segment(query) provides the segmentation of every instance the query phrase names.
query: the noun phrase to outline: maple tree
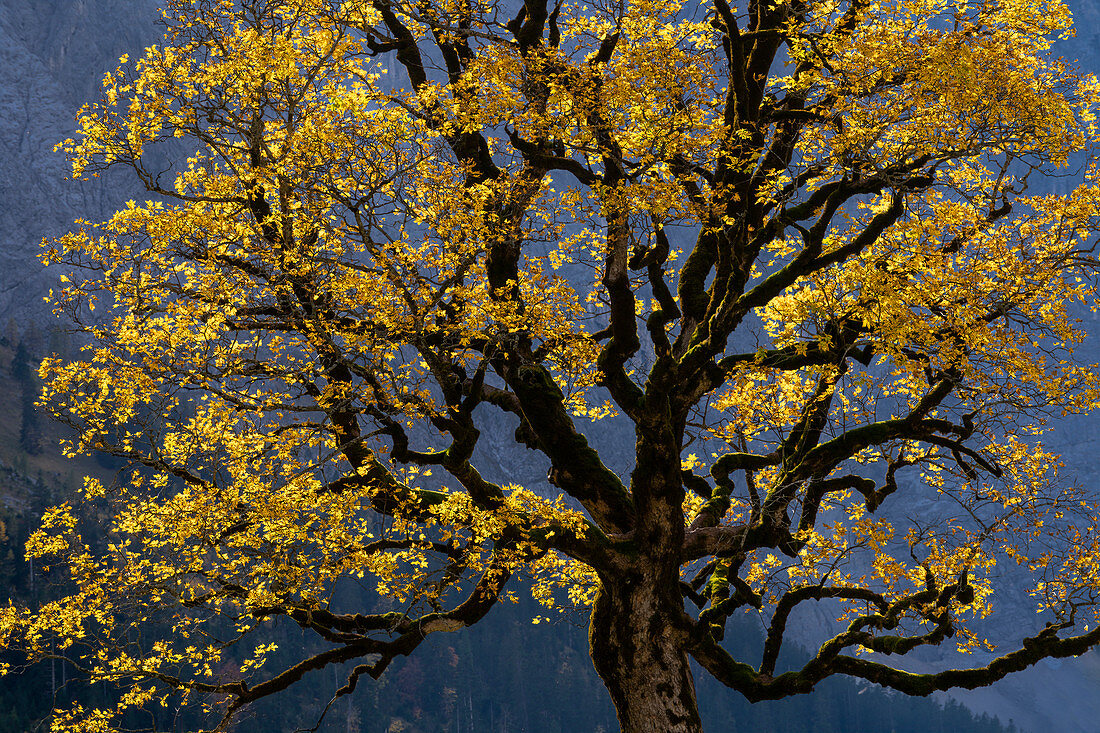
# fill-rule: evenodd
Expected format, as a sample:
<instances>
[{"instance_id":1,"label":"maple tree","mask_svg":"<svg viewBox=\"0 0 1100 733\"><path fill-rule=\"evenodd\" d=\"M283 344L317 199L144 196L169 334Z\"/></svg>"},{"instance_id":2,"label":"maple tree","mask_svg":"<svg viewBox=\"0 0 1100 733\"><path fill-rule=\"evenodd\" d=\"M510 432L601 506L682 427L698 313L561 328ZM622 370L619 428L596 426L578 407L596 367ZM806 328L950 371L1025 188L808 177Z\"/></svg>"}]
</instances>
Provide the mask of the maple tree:
<instances>
[{"instance_id":1,"label":"maple tree","mask_svg":"<svg viewBox=\"0 0 1100 733\"><path fill-rule=\"evenodd\" d=\"M1100 85L1053 56L1050 43L1072 31L1069 13L1059 1L815 0L686 3L646 0L499 3L468 0L169 0L164 41L105 77L105 99L82 110L78 138L64 144L78 177L129 168L153 197L48 243L47 264L65 271L56 302L89 339L77 361L45 360L43 404L75 429L68 452L106 451L128 464L114 486L87 479L83 500L110 509L107 547L86 545L71 503L50 510L27 549L71 578L63 596L32 609L10 604L0 612L0 642L38 659L54 655L121 690L117 706L56 709L54 731L114 731L131 708L200 703L220 731L243 709L329 665L353 662L342 696L435 633L471 626L512 593L530 588L548 611L590 607L591 655L626 731L701 731L690 662L752 701L805 693L830 675L850 675L910 694L986 685L1044 658L1077 655L1100 642L1097 503L1040 443L1047 418L1092 409L1100 399L1097 370L1076 362L1075 307L1094 303L1100 189L1089 157ZM891 664L896 655L946 643L965 652L989 645L999 582L1027 573L1043 626L985 665L916 675ZM476 468L482 429L511 419L516 445L543 456L553 492L491 481ZM776 669L789 619L819 603L842 622L802 666ZM320 648L277 668L263 627L282 617L313 633ZM728 618L758 613L766 633L762 659L736 660L721 645ZM609 468L588 439L601 429L636 444L629 476ZM1060 168L1082 180L1064 195L1029 193L1028 181ZM333 591L353 578L379 594L376 608L345 608Z\"/></svg>"}]
</instances>

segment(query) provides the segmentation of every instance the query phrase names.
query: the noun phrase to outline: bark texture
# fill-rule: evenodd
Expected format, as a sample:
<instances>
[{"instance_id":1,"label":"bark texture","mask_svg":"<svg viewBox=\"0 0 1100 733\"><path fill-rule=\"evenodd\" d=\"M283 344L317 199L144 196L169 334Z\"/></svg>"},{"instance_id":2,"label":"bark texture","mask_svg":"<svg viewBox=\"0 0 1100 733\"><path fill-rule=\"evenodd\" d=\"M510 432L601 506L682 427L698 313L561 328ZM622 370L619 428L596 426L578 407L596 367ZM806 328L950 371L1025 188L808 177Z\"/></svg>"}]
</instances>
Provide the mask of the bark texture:
<instances>
[{"instance_id":1,"label":"bark texture","mask_svg":"<svg viewBox=\"0 0 1100 733\"><path fill-rule=\"evenodd\" d=\"M590 651L596 670L608 688L616 709L622 733L703 733L698 711L693 677L679 628L682 609L659 596L656 591L663 586L641 572L614 583L605 581L594 606L590 626Z\"/></svg>"}]
</instances>

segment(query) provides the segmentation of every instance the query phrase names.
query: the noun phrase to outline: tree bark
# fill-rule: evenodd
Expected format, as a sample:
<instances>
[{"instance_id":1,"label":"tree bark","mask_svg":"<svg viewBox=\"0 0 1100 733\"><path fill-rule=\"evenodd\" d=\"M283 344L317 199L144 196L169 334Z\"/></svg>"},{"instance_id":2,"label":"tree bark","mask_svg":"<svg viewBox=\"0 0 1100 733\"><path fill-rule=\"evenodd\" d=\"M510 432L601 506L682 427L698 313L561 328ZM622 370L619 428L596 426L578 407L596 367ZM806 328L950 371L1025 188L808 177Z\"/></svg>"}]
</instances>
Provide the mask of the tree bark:
<instances>
[{"instance_id":1,"label":"tree bark","mask_svg":"<svg viewBox=\"0 0 1100 733\"><path fill-rule=\"evenodd\" d=\"M660 590L663 586L645 571L612 580L604 579L593 607L589 631L590 651L595 668L611 694L622 733L702 733L693 679L681 632L682 601L678 598L662 597Z\"/></svg>"}]
</instances>

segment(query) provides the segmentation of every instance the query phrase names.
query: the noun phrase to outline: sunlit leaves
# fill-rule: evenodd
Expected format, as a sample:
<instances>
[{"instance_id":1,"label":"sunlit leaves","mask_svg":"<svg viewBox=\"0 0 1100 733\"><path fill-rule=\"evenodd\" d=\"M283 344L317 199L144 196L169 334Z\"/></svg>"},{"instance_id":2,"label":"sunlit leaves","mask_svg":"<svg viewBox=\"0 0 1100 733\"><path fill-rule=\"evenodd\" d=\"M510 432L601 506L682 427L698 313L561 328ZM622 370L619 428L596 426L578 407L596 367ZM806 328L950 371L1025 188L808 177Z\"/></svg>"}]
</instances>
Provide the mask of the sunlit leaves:
<instances>
[{"instance_id":1,"label":"sunlit leaves","mask_svg":"<svg viewBox=\"0 0 1100 733\"><path fill-rule=\"evenodd\" d=\"M501 3L170 2L166 10L166 39L104 78L104 100L81 111L77 139L62 144L78 177L121 166L136 174L150 196L49 243L44 259L59 271L58 309L83 327L88 342L73 363L43 362L43 403L74 428L67 452L106 451L128 464L116 486L88 482L84 498L108 510L106 548L85 547L72 506L51 511L28 549L71 575L72 594L33 612L9 607L0 614L2 641L42 656L53 639L96 678L128 685L117 709L58 712L56 730L109 730L126 708L206 695L222 729L261 681L278 679L261 627L279 616L312 630L343 657L406 654L427 632L462 628L509 594L503 580L520 573L547 609L588 608L607 585L660 576L667 620L683 638L716 644L724 619L741 607L759 611L779 637L793 604L826 598L850 628L822 649L954 643L967 652L986 643L979 621L995 609L998 562L1036 575L1036 600L1058 620L1076 619L1097 594L1095 505L1038 443L1046 420L1100 403L1097 371L1073 358L1082 334L1074 313L1094 303L1100 191L1094 170L1066 195L1034 194L1040 173L1067 174L1089 151L1100 87L1047 52L1071 27L1061 2L946 3L930 0L764 4L754 9L666 2L527 4L521 17L503 18ZM505 413L508 437L548 459L551 498L479 473L489 411ZM624 435L642 469L621 477L601 463L584 428L617 413L633 423ZM378 595L378 609L342 609L338 589L352 582ZM127 635L146 622L166 631L136 655ZM772 695L778 683L766 666L745 694ZM687 622L682 597L702 610ZM826 660L806 673L832 674Z\"/></svg>"}]
</instances>

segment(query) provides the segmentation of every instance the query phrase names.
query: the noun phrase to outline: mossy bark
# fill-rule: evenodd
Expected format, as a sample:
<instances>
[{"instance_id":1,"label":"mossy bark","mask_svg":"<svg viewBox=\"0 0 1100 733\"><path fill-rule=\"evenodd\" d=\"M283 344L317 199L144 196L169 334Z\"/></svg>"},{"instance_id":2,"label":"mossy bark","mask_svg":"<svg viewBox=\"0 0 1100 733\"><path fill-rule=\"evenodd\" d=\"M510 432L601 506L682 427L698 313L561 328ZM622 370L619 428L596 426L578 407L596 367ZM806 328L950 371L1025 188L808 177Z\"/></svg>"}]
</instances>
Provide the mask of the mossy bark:
<instances>
[{"instance_id":1,"label":"mossy bark","mask_svg":"<svg viewBox=\"0 0 1100 733\"><path fill-rule=\"evenodd\" d=\"M639 573L603 583L594 605L589 632L590 650L595 667L608 689L616 709L622 733L702 733L693 678L683 640L679 638L678 616L683 610L655 592L661 585Z\"/></svg>"}]
</instances>

